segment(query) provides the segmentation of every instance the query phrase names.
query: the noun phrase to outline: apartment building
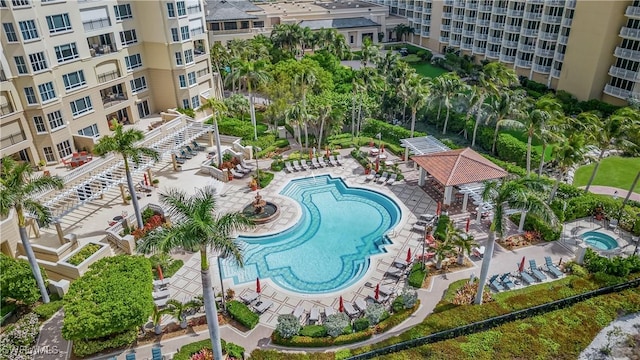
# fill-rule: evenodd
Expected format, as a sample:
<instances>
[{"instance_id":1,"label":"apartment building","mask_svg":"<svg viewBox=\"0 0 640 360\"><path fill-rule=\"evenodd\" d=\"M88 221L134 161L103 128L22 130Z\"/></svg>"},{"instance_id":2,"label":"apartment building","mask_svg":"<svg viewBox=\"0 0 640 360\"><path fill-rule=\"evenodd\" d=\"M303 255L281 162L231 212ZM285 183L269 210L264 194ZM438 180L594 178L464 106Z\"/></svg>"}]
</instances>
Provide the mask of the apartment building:
<instances>
[{"instance_id":1,"label":"apartment building","mask_svg":"<svg viewBox=\"0 0 640 360\"><path fill-rule=\"evenodd\" d=\"M639 73L640 57L640 1L538 0L373 0L379 4L389 6L390 14L406 17L415 31L411 41L417 44L441 52L450 46L479 60L500 61L512 67L519 74L557 89L565 90L584 100L596 98L615 104L624 104L629 97L640 97Z\"/></svg>"},{"instance_id":2,"label":"apartment building","mask_svg":"<svg viewBox=\"0 0 640 360\"><path fill-rule=\"evenodd\" d=\"M8 156L35 164L42 160L48 163L57 163L78 151L89 150L101 135L109 134L109 121L114 118L123 123L133 123L151 114L178 107L196 108L216 85L212 74L205 23L203 0L169 1L163 0L132 1L112 0L0 0L0 19L2 24L0 66L0 93L1 157Z\"/></svg>"}]
</instances>

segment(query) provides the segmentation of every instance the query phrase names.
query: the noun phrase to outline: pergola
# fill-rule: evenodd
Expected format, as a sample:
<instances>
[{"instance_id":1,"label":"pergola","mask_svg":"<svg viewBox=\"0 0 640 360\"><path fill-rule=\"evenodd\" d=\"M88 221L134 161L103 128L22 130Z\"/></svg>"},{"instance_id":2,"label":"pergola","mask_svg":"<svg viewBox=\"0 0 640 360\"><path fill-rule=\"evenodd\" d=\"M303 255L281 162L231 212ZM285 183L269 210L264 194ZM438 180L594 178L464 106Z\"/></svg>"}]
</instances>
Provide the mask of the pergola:
<instances>
[{"instance_id":1,"label":"pergola","mask_svg":"<svg viewBox=\"0 0 640 360\"><path fill-rule=\"evenodd\" d=\"M401 139L400 141L402 146L409 149L409 151L415 155L422 155L440 152L448 151L451 149L448 147L433 136L429 135L429 136Z\"/></svg>"},{"instance_id":2,"label":"pergola","mask_svg":"<svg viewBox=\"0 0 640 360\"><path fill-rule=\"evenodd\" d=\"M470 148L436 152L424 155L416 155L411 158L420 168L419 183L420 187L424 185L427 174L431 175L434 179L444 186L444 204L449 205L452 199L453 187L458 187L464 196L463 203L463 209L466 208L469 195L473 197L478 206L483 205L479 195L484 187L481 182L488 180L499 179L505 177L508 173L500 167L490 161Z\"/></svg>"}]
</instances>

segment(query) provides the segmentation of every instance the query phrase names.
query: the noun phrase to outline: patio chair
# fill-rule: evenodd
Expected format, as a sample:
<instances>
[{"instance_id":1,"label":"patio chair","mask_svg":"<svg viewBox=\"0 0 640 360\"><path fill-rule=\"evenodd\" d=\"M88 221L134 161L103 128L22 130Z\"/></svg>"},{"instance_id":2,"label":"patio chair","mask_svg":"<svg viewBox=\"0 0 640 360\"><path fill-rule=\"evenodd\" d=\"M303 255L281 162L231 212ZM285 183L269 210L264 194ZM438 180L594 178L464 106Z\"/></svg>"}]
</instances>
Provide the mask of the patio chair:
<instances>
[{"instance_id":1,"label":"patio chair","mask_svg":"<svg viewBox=\"0 0 640 360\"><path fill-rule=\"evenodd\" d=\"M336 161L339 165L342 165L344 163L344 159L343 159L342 155L336 155L334 156Z\"/></svg>"},{"instance_id":2,"label":"patio chair","mask_svg":"<svg viewBox=\"0 0 640 360\"><path fill-rule=\"evenodd\" d=\"M534 284L536 281L528 272L522 271L523 272L519 272L519 274L523 282L528 285Z\"/></svg>"},{"instance_id":3,"label":"patio chair","mask_svg":"<svg viewBox=\"0 0 640 360\"><path fill-rule=\"evenodd\" d=\"M332 155L328 157L330 164L333 166L338 166L338 164L333 155Z\"/></svg>"},{"instance_id":4,"label":"patio chair","mask_svg":"<svg viewBox=\"0 0 640 360\"><path fill-rule=\"evenodd\" d=\"M180 156L186 159L192 159L193 156L192 155L187 153L185 149L180 149L179 152Z\"/></svg>"},{"instance_id":5,"label":"patio chair","mask_svg":"<svg viewBox=\"0 0 640 360\"><path fill-rule=\"evenodd\" d=\"M170 290L166 289L164 290L156 291L152 292L152 295L153 299L158 299L165 298L170 296Z\"/></svg>"},{"instance_id":6,"label":"patio chair","mask_svg":"<svg viewBox=\"0 0 640 360\"><path fill-rule=\"evenodd\" d=\"M312 157L311 160L311 164L313 168L317 169L321 167L322 166L318 163L317 159Z\"/></svg>"},{"instance_id":7,"label":"patio chair","mask_svg":"<svg viewBox=\"0 0 640 360\"><path fill-rule=\"evenodd\" d=\"M515 285L512 281L509 273L504 273L500 278L500 280L502 283L507 289L511 290L515 289Z\"/></svg>"},{"instance_id":8,"label":"patio chair","mask_svg":"<svg viewBox=\"0 0 640 360\"><path fill-rule=\"evenodd\" d=\"M505 289L502 285L498 280L497 278L490 283L490 287L494 289L494 290L498 292L502 291L506 290Z\"/></svg>"},{"instance_id":9,"label":"patio chair","mask_svg":"<svg viewBox=\"0 0 640 360\"><path fill-rule=\"evenodd\" d=\"M169 297L163 297L165 298L156 299L154 300L154 304L158 307L160 308L166 306L169 300Z\"/></svg>"},{"instance_id":10,"label":"patio chair","mask_svg":"<svg viewBox=\"0 0 640 360\"><path fill-rule=\"evenodd\" d=\"M346 314L350 317L353 317L358 315L359 313L360 312L356 310L352 304L348 302L344 302L344 310Z\"/></svg>"},{"instance_id":11,"label":"patio chair","mask_svg":"<svg viewBox=\"0 0 640 360\"><path fill-rule=\"evenodd\" d=\"M240 298L245 304L249 304L256 300L259 296L260 295L256 292L252 290L249 290L248 292L240 296Z\"/></svg>"},{"instance_id":12,"label":"patio chair","mask_svg":"<svg viewBox=\"0 0 640 360\"><path fill-rule=\"evenodd\" d=\"M357 298L359 299L356 299L355 304L356 308L362 312L364 312L366 309L368 305L366 301L361 298Z\"/></svg>"},{"instance_id":13,"label":"patio chair","mask_svg":"<svg viewBox=\"0 0 640 360\"><path fill-rule=\"evenodd\" d=\"M395 267L391 267L393 268L388 268L390 269L386 271L385 275L390 276L388 277L400 278L403 276L404 272L404 271Z\"/></svg>"},{"instance_id":14,"label":"patio chair","mask_svg":"<svg viewBox=\"0 0 640 360\"><path fill-rule=\"evenodd\" d=\"M246 174L250 173L251 171L250 169L246 169L244 168L239 164L238 163L234 169L241 173Z\"/></svg>"},{"instance_id":15,"label":"patio chair","mask_svg":"<svg viewBox=\"0 0 640 360\"><path fill-rule=\"evenodd\" d=\"M386 172L383 172L381 176L376 179L376 181L378 184L382 184L382 183L386 182L389 176L389 173L385 171Z\"/></svg>"},{"instance_id":16,"label":"patio chair","mask_svg":"<svg viewBox=\"0 0 640 360\"><path fill-rule=\"evenodd\" d=\"M193 150L189 145L184 145L183 147L187 153L193 156L195 156L197 155L197 151Z\"/></svg>"},{"instance_id":17,"label":"patio chair","mask_svg":"<svg viewBox=\"0 0 640 360\"><path fill-rule=\"evenodd\" d=\"M372 181L376 176L377 175L376 172L372 170L369 175L368 174L365 178L365 181Z\"/></svg>"},{"instance_id":18,"label":"patio chair","mask_svg":"<svg viewBox=\"0 0 640 360\"><path fill-rule=\"evenodd\" d=\"M310 168L306 161L301 159L300 161L300 165L303 170L309 170Z\"/></svg>"},{"instance_id":19,"label":"patio chair","mask_svg":"<svg viewBox=\"0 0 640 360\"><path fill-rule=\"evenodd\" d=\"M330 165L329 164L324 158L325 157L320 157L318 158L318 162L321 166L325 167Z\"/></svg>"},{"instance_id":20,"label":"patio chair","mask_svg":"<svg viewBox=\"0 0 640 360\"><path fill-rule=\"evenodd\" d=\"M302 316L304 312L304 308L301 306L297 306L292 313L294 317L295 316L299 321Z\"/></svg>"},{"instance_id":21,"label":"patio chair","mask_svg":"<svg viewBox=\"0 0 640 360\"><path fill-rule=\"evenodd\" d=\"M616 219L611 219L608 224L608 228L615 232L618 227L618 220Z\"/></svg>"},{"instance_id":22,"label":"patio chair","mask_svg":"<svg viewBox=\"0 0 640 360\"><path fill-rule=\"evenodd\" d=\"M394 291L393 292L393 288L386 286L383 285L379 287L379 290L380 294L387 295L392 295Z\"/></svg>"},{"instance_id":23,"label":"patio chair","mask_svg":"<svg viewBox=\"0 0 640 360\"><path fill-rule=\"evenodd\" d=\"M273 302L270 300L266 299L255 304L254 309L258 314L262 314L268 310L272 305L273 307Z\"/></svg>"},{"instance_id":24,"label":"patio chair","mask_svg":"<svg viewBox=\"0 0 640 360\"><path fill-rule=\"evenodd\" d=\"M128 360L136 360L136 356L135 353L128 353L130 354L126 354L125 359Z\"/></svg>"},{"instance_id":25,"label":"patio chair","mask_svg":"<svg viewBox=\"0 0 640 360\"><path fill-rule=\"evenodd\" d=\"M298 163L297 160L293 160L292 163L293 168L297 171L301 171L302 169Z\"/></svg>"},{"instance_id":26,"label":"patio chair","mask_svg":"<svg viewBox=\"0 0 640 360\"><path fill-rule=\"evenodd\" d=\"M206 148L203 146L199 144L194 140L191 143L196 151L204 151Z\"/></svg>"},{"instance_id":27,"label":"patio chair","mask_svg":"<svg viewBox=\"0 0 640 360\"><path fill-rule=\"evenodd\" d=\"M151 360L163 360L164 358L162 355L162 351L160 347L153 347L152 350L152 356Z\"/></svg>"},{"instance_id":28,"label":"patio chair","mask_svg":"<svg viewBox=\"0 0 640 360\"><path fill-rule=\"evenodd\" d=\"M393 173L392 173L384 183L386 185L392 185L396 182L397 176L397 174Z\"/></svg>"},{"instance_id":29,"label":"patio chair","mask_svg":"<svg viewBox=\"0 0 640 360\"><path fill-rule=\"evenodd\" d=\"M529 260L530 268L532 274L537 280L542 281L546 280L547 278L538 268L536 264L535 260Z\"/></svg>"},{"instance_id":30,"label":"patio chair","mask_svg":"<svg viewBox=\"0 0 640 360\"><path fill-rule=\"evenodd\" d=\"M232 174L234 178L240 179L244 177L246 175L243 173L241 173L234 170L235 169L230 169L230 171Z\"/></svg>"},{"instance_id":31,"label":"patio chair","mask_svg":"<svg viewBox=\"0 0 640 360\"><path fill-rule=\"evenodd\" d=\"M246 162L245 159L242 159L240 163L241 166L246 169L253 170L254 170L255 167L252 165Z\"/></svg>"},{"instance_id":32,"label":"patio chair","mask_svg":"<svg viewBox=\"0 0 640 360\"><path fill-rule=\"evenodd\" d=\"M334 315L336 312L334 308L328 306L324 308L324 311L325 317L332 315Z\"/></svg>"},{"instance_id":33,"label":"patio chair","mask_svg":"<svg viewBox=\"0 0 640 360\"><path fill-rule=\"evenodd\" d=\"M562 271L554 265L550 256L545 256L545 264L549 273L550 273L556 278L558 278L562 276Z\"/></svg>"},{"instance_id":34,"label":"patio chair","mask_svg":"<svg viewBox=\"0 0 640 360\"><path fill-rule=\"evenodd\" d=\"M317 307L312 307L310 311L309 317L309 321L312 322L316 323L320 321L320 312Z\"/></svg>"},{"instance_id":35,"label":"patio chair","mask_svg":"<svg viewBox=\"0 0 640 360\"><path fill-rule=\"evenodd\" d=\"M289 162L285 162L285 166L287 170L289 173L293 173L295 170Z\"/></svg>"},{"instance_id":36,"label":"patio chair","mask_svg":"<svg viewBox=\"0 0 640 360\"><path fill-rule=\"evenodd\" d=\"M413 225L411 230L413 231L420 232L425 232L427 227L427 225L423 223L419 222L418 222Z\"/></svg>"},{"instance_id":37,"label":"patio chair","mask_svg":"<svg viewBox=\"0 0 640 360\"><path fill-rule=\"evenodd\" d=\"M145 181L141 181L137 184L136 189L137 191L142 192L152 192L154 189L154 187L149 185L147 185L143 182Z\"/></svg>"},{"instance_id":38,"label":"patio chair","mask_svg":"<svg viewBox=\"0 0 640 360\"><path fill-rule=\"evenodd\" d=\"M394 266L398 268L403 269L410 265L411 262L408 262L403 259L396 259L394 262Z\"/></svg>"}]
</instances>

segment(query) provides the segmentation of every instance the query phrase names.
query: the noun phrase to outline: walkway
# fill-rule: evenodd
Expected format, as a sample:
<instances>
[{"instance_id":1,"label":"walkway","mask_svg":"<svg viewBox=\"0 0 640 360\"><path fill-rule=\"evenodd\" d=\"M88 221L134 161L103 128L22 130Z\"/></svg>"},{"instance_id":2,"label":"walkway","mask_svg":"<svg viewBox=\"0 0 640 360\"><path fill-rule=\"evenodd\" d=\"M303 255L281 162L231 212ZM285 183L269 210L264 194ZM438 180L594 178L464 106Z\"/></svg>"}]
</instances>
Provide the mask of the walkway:
<instances>
[{"instance_id":1,"label":"walkway","mask_svg":"<svg viewBox=\"0 0 640 360\"><path fill-rule=\"evenodd\" d=\"M613 187L605 186L595 186L591 185L589 189L589 192L596 194L608 195L612 196L617 195L618 198L623 199L627 196L629 189L622 189ZM640 193L633 192L630 197L630 200L640 202ZM585 185L578 188L585 189Z\"/></svg>"},{"instance_id":2,"label":"walkway","mask_svg":"<svg viewBox=\"0 0 640 360\"><path fill-rule=\"evenodd\" d=\"M54 316L44 323L41 327L35 348L35 354L31 355L33 360L62 360L70 358L71 347L71 343L63 338L61 332L64 317L62 309L60 310L54 314Z\"/></svg>"}]
</instances>

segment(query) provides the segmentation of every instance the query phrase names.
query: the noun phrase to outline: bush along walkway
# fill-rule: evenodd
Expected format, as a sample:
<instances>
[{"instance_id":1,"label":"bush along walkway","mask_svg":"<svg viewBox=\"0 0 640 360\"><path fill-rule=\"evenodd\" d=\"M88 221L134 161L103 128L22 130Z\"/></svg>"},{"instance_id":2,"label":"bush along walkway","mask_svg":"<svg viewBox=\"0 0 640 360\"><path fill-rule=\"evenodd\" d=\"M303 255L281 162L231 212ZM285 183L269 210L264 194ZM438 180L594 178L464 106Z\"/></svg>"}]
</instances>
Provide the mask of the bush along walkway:
<instances>
[{"instance_id":1,"label":"bush along walkway","mask_svg":"<svg viewBox=\"0 0 640 360\"><path fill-rule=\"evenodd\" d=\"M64 316L63 311L59 310L55 315L43 324L40 330L38 339L34 348L33 347L32 360L64 360L70 358L71 343L63 338L61 332Z\"/></svg>"}]
</instances>

